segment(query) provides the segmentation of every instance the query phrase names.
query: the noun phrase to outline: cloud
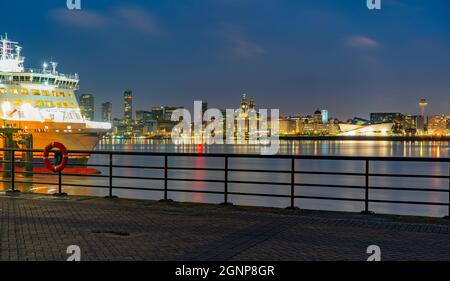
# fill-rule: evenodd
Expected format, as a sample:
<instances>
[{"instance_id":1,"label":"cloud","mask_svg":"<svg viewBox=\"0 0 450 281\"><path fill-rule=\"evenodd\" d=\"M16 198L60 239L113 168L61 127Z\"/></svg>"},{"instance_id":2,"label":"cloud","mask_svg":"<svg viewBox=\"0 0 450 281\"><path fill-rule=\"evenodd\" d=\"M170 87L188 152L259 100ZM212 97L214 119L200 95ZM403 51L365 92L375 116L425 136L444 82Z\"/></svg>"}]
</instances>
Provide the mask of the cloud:
<instances>
[{"instance_id":1,"label":"cloud","mask_svg":"<svg viewBox=\"0 0 450 281\"><path fill-rule=\"evenodd\" d=\"M66 9L55 9L50 11L50 18L61 23L80 28L93 29L97 29L105 27L109 24L109 19L102 15L92 12L88 12L83 10L79 11L73 11Z\"/></svg>"},{"instance_id":2,"label":"cloud","mask_svg":"<svg viewBox=\"0 0 450 281\"><path fill-rule=\"evenodd\" d=\"M375 40L366 36L360 35L356 35L346 38L345 43L348 46L353 48L366 49L374 49L378 48L382 45L381 44Z\"/></svg>"},{"instance_id":3,"label":"cloud","mask_svg":"<svg viewBox=\"0 0 450 281\"><path fill-rule=\"evenodd\" d=\"M94 30L110 28L123 28L147 34L156 34L161 32L156 22L150 13L144 9L134 6L118 6L104 13L93 12L84 10L79 11L64 9L55 9L50 11L49 15L51 19L65 25L71 26L73 27Z\"/></svg>"},{"instance_id":4,"label":"cloud","mask_svg":"<svg viewBox=\"0 0 450 281\"><path fill-rule=\"evenodd\" d=\"M128 26L133 29L140 31L144 33L159 33L160 31L152 16L147 12L141 8L128 6L123 6L115 9L115 13L123 24Z\"/></svg>"},{"instance_id":5,"label":"cloud","mask_svg":"<svg viewBox=\"0 0 450 281\"><path fill-rule=\"evenodd\" d=\"M234 50L236 55L242 58L247 59L251 59L257 57L266 53L265 49L257 44L246 39L240 38L235 38L233 39L234 43Z\"/></svg>"},{"instance_id":6,"label":"cloud","mask_svg":"<svg viewBox=\"0 0 450 281\"><path fill-rule=\"evenodd\" d=\"M224 33L226 38L231 44L233 53L240 58L245 59L253 59L260 56L265 54L267 52L263 47L244 36L239 28L235 26L229 25L225 25L225 31Z\"/></svg>"}]
</instances>

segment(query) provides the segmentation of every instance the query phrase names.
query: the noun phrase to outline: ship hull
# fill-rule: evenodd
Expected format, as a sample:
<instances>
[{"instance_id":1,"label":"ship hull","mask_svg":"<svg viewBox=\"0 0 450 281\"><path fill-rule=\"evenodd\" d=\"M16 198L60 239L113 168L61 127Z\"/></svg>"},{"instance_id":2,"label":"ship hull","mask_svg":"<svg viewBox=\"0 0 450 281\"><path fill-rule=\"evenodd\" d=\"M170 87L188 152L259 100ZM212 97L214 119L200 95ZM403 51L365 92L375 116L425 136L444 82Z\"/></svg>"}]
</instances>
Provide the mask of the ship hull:
<instances>
[{"instance_id":1,"label":"ship hull","mask_svg":"<svg viewBox=\"0 0 450 281\"><path fill-rule=\"evenodd\" d=\"M86 128L83 124L72 123L72 124L65 123L37 122L25 122L23 121L19 124L11 123L12 127L18 129L22 133L32 136L32 146L28 147L19 145L18 148L30 148L38 150L42 150L49 144L53 142L57 142L61 143L69 150L69 164L85 166L90 157L90 153L86 153L70 152L71 151L80 151L78 150L90 151L94 149L99 140L108 130ZM33 163L42 163L43 152L33 152ZM7 148L5 136L0 139L0 147ZM3 157L4 152L0 152L1 159Z\"/></svg>"},{"instance_id":2,"label":"ship hull","mask_svg":"<svg viewBox=\"0 0 450 281\"><path fill-rule=\"evenodd\" d=\"M93 150L98 142L102 134L94 132L89 132L85 133L33 133L33 149L44 149L49 143L54 142L59 142L63 144L69 151L82 150ZM79 165L82 166L86 166L89 159L90 155L89 153L69 153L69 164ZM33 153L34 162L42 162L43 153Z\"/></svg>"}]
</instances>

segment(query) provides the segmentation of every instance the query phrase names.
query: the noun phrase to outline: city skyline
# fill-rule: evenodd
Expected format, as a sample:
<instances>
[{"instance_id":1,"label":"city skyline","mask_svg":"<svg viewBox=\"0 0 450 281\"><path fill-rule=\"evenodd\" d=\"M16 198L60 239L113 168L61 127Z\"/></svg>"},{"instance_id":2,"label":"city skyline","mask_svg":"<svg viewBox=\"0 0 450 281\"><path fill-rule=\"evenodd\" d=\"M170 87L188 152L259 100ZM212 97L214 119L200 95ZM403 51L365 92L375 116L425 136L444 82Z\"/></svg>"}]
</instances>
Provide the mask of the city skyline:
<instances>
[{"instance_id":1,"label":"city skyline","mask_svg":"<svg viewBox=\"0 0 450 281\"><path fill-rule=\"evenodd\" d=\"M110 122L114 119L133 120L139 119L136 116L137 112L149 112L156 108L185 108L190 110L191 105L173 105L175 104L136 106L129 102L130 97L134 99L132 90L125 90L122 94L123 101L122 105L117 106L120 102L115 103L108 101L101 103L100 108L95 103L93 94L83 94L79 95L80 108L83 112L83 108L84 104L80 97L89 96L94 107L92 114L93 118L91 120L107 121L104 117L105 111L105 106L107 106L108 115L110 116ZM406 112L401 112L395 110L391 112L387 111L379 111L367 112L361 116L352 115L349 111L348 116L341 119L329 112L329 110L322 107L312 107L306 112L296 112L292 114L280 114L281 117L301 116L314 115L314 109L319 110L328 117L336 118L342 122L354 118L363 118L367 120L371 120L373 114L394 114L418 116L421 115L426 117L429 116L450 115L450 114L445 112L437 113L429 113L428 108L428 101L425 99L420 99L416 104L416 111ZM204 114L208 106L208 102L203 100L202 103L202 113ZM117 115L112 115L114 104L121 109L116 109ZM225 110L225 107L221 107L220 105L214 105L213 107L221 110ZM239 108L238 104L236 104L230 108L235 109ZM255 101L253 95L250 99L251 103ZM426 106L421 105L426 101ZM247 96L244 93L242 97Z\"/></svg>"},{"instance_id":2,"label":"city skyline","mask_svg":"<svg viewBox=\"0 0 450 281\"><path fill-rule=\"evenodd\" d=\"M27 67L38 67L52 58L60 63L58 68L64 72L79 72L81 81L79 94L92 93L97 97L97 111L102 102L120 100L123 89L130 88L134 91L137 108L141 105L151 106L160 104L187 105L200 99L226 107L233 106L233 97L245 92L258 98L259 102L281 110L284 115L308 112L310 108L323 107L341 119L348 118L347 114L366 117L369 112L404 112L417 113L417 99L422 98L430 99L429 114L449 113L450 101L446 98L450 91L450 56L448 50L450 43L450 3L444 0L424 1L385 0L381 11L368 10L364 1L241 1L197 1L175 6L162 2L131 1L126 4L115 1L83 1L82 11L70 11L65 6L65 1L40 2L31 0L0 4L1 9L14 9L24 11L24 20L18 23L13 14L6 13L0 20L1 26L7 26L11 38L34 48L24 48L23 55L31 59L26 62ZM120 116L122 108L114 106L112 116ZM31 24L33 28L22 28Z\"/></svg>"}]
</instances>

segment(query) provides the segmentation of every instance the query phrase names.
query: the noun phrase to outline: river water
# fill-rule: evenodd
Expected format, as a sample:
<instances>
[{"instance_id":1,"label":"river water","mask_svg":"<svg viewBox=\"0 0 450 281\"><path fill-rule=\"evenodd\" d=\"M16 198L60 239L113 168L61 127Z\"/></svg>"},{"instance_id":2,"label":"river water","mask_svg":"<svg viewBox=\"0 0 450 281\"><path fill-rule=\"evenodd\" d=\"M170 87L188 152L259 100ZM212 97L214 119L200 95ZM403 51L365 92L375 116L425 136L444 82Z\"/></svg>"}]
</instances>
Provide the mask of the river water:
<instances>
[{"instance_id":1,"label":"river water","mask_svg":"<svg viewBox=\"0 0 450 281\"><path fill-rule=\"evenodd\" d=\"M414 142L394 141L302 141L281 141L279 154L308 155L373 156L424 157L449 157L449 142L418 141ZM258 145L213 145L209 146L185 145L174 145L167 141L155 140L106 140L99 143L97 150L161 152L232 153L259 153ZM352 176L308 175L296 175L296 183L320 184L324 187L296 187L296 194L307 196L324 196L344 198L364 198L364 190L327 188L327 184L356 185L364 185L365 181L364 177ZM449 165L445 163L390 162L372 162L370 169L371 173L419 174L427 175L449 175ZM448 203L448 194L444 192L370 190L370 199L436 202ZM296 160L296 170L309 171L352 172L363 173L365 169L364 162L358 161L313 160ZM370 203L370 210L380 213L419 215L438 217L447 215L447 206L429 206L398 204ZM449 190L448 179L433 179L372 177L369 185L378 186L406 188L428 188ZM295 203L299 208L360 212L364 207L362 202L335 201L308 199L296 199ZM237 169L263 169L290 170L291 161L280 159L230 159L229 167ZM194 167L223 168L224 161L220 158L186 157L169 158L169 167ZM251 196L230 196L229 201L238 205L285 207L289 205L289 198L275 198ZM229 191L256 193L290 194L290 186L241 184L229 184ZM283 174L230 172L229 179L234 180L280 182L290 183L290 174ZM153 156L114 156L114 165L162 166L164 162L163 157ZM223 195L169 192L169 198L176 201L218 203L223 202ZM225 173L213 171L196 171L177 170L168 172L170 178L223 179ZM169 182L169 188L219 191L223 191L223 183L187 182ZM114 179L113 185L146 188L163 188L163 180ZM161 191L114 190L114 195L124 198L161 199L163 195ZM115 168L114 175L145 177L163 177L163 171L159 170ZM108 185L108 178L63 176L63 183L68 184ZM71 194L105 196L109 190L100 188L76 187L65 186L63 191ZM20 188L39 193L54 193L57 187L53 185L17 184ZM107 156L93 155L88 164L108 164ZM48 181L56 183L57 177L35 176L30 181ZM104 175L108 174L108 168L98 168Z\"/></svg>"}]
</instances>

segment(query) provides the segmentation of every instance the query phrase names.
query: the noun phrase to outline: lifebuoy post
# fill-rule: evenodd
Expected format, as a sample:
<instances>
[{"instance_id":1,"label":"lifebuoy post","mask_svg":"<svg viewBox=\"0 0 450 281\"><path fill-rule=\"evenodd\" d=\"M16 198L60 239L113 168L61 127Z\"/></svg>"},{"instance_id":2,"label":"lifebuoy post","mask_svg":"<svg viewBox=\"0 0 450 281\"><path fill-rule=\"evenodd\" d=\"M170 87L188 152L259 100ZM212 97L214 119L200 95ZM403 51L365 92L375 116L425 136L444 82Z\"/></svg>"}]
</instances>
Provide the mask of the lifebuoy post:
<instances>
[{"instance_id":1,"label":"lifebuoy post","mask_svg":"<svg viewBox=\"0 0 450 281\"><path fill-rule=\"evenodd\" d=\"M62 182L61 175L63 170L67 164L69 159L68 154L67 148L61 143L57 142L52 142L45 147L43 155L44 165L45 163L46 168L53 172L58 172L59 176L58 193L57 193L53 195L64 196L68 194L62 192ZM62 156L56 161L59 163L54 163L54 164L50 161L49 156L50 152L55 148L57 148L60 152ZM57 159L56 156L55 159Z\"/></svg>"}]
</instances>

